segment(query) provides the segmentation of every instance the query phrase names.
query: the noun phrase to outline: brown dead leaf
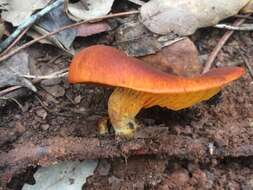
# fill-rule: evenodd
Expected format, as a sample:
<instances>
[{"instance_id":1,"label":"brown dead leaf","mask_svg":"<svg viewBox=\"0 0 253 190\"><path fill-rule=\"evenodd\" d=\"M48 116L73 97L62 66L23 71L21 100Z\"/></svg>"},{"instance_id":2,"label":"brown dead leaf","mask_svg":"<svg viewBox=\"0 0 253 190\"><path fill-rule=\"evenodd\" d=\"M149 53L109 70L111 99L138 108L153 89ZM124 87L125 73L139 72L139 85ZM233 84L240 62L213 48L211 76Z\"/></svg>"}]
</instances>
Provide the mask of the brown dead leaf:
<instances>
[{"instance_id":1,"label":"brown dead leaf","mask_svg":"<svg viewBox=\"0 0 253 190\"><path fill-rule=\"evenodd\" d=\"M153 66L159 69L160 70L182 76L190 77L201 73L202 67L198 58L198 53L197 49L192 41L188 38L181 40L169 46L162 48L162 50L152 55L148 55L140 58L144 61L149 65Z\"/></svg>"},{"instance_id":2,"label":"brown dead leaf","mask_svg":"<svg viewBox=\"0 0 253 190\"><path fill-rule=\"evenodd\" d=\"M77 36L83 36L81 37L91 36L91 35L107 31L111 29L111 27L105 22L100 22L96 23L86 23L82 25L80 25L77 29Z\"/></svg>"}]
</instances>

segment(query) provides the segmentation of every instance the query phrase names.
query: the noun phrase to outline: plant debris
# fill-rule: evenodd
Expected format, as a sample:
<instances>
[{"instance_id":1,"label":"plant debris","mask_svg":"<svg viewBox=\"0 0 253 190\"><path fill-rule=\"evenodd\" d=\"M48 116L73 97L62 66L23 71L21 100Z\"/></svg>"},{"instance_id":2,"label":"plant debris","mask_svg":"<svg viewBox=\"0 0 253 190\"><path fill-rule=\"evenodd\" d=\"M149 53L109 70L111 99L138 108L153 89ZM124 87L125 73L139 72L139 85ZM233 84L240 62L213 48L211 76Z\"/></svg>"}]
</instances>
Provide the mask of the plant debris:
<instances>
[{"instance_id":1,"label":"plant debris","mask_svg":"<svg viewBox=\"0 0 253 190\"><path fill-rule=\"evenodd\" d=\"M211 1L207 0L202 0L201 2L188 0L181 0L177 1L169 0L152 0L142 6L140 11L141 13L141 22L150 30L155 33L160 34L165 34L174 33L183 36L192 34L199 28L210 26L217 24L219 21L234 15L236 14L247 4L248 0L227 0L223 1L215 0Z\"/></svg>"},{"instance_id":2,"label":"plant debris","mask_svg":"<svg viewBox=\"0 0 253 190\"><path fill-rule=\"evenodd\" d=\"M85 20L91 19L106 15L106 14L110 12L114 0L95 0L97 1L89 0L79 0L81 1L74 3L70 3L68 0L67 6L67 10L68 16L72 19L76 21Z\"/></svg>"},{"instance_id":3,"label":"plant debris","mask_svg":"<svg viewBox=\"0 0 253 190\"><path fill-rule=\"evenodd\" d=\"M34 176L36 183L32 185L25 184L22 190L60 190L64 189L69 190L73 189L77 190L81 190L83 185L86 181L86 178L93 174L94 171L97 165L97 162L95 161L90 160L90 161L87 160L82 162L76 161L73 162L69 161L58 163L50 167L44 168L39 168L34 175Z\"/></svg>"},{"instance_id":4,"label":"plant debris","mask_svg":"<svg viewBox=\"0 0 253 190\"><path fill-rule=\"evenodd\" d=\"M45 7L50 1L51 0L26 0L22 1L16 0L8 0L7 7L6 5L7 11L3 11L1 15L3 19L13 24L13 26L17 26L21 24L25 19L32 15L33 12L39 9L41 9ZM31 5L33 6L28 6Z\"/></svg>"},{"instance_id":5,"label":"plant debris","mask_svg":"<svg viewBox=\"0 0 253 190\"><path fill-rule=\"evenodd\" d=\"M33 91L37 91L35 86L27 79L23 76L25 75L29 75L30 73L29 64L30 60L29 55L27 52L22 52L18 54L17 54L4 62L1 66L0 64L0 88L8 86L13 85L23 86L28 88L32 90Z\"/></svg>"},{"instance_id":6,"label":"plant debris","mask_svg":"<svg viewBox=\"0 0 253 190\"><path fill-rule=\"evenodd\" d=\"M73 188L82 190L141 189L252 189L253 165L252 129L253 117L253 87L252 72L253 68L252 7L252 0L198 1L182 0L176 1L166 0L128 0L124 1L104 0L27 0L23 1L11 0L0 0L0 130L0 190L55 189ZM112 101L111 95L116 93L113 86L98 86L90 83L73 85L68 82L69 65L73 57L95 46L106 47L122 52L125 62L123 67L116 54L112 55L104 50L100 52L92 51L91 62L80 60L80 64L94 69L87 75L79 74L75 76L93 76L105 80L114 79L115 83L134 84L133 79L140 84L152 85L152 88L157 89L166 83L169 91L181 87L182 92L186 91L185 80L193 84L193 89L214 84L209 81L221 82L228 79L221 71L226 71L225 67L236 67L240 75L245 69L245 74L239 79L208 100L179 111L175 111L152 105L164 105L169 99L153 98L146 102L145 109L138 110L134 117L137 129L133 123L128 123L126 128L135 132L131 139L116 136L120 133L115 122L108 119L108 111L112 106L107 103ZM124 120L126 112L137 107L134 103L141 97L128 89L131 99L124 102L124 109L117 109L121 102L115 98L115 109L109 113L110 118L117 118L117 113L122 113ZM175 95L171 105L187 105L196 100L210 94L210 90L202 96ZM160 82L145 82L147 78L143 76L142 69L135 69L142 67L148 68L150 76L155 76L155 81L159 78L155 73L161 73L174 79L169 82L163 78ZM128 60L137 60L138 64L129 63ZM210 78L207 83L202 78ZM114 70L115 66L122 68ZM116 92L122 93L118 88ZM149 93L150 97L155 93Z\"/></svg>"}]
</instances>

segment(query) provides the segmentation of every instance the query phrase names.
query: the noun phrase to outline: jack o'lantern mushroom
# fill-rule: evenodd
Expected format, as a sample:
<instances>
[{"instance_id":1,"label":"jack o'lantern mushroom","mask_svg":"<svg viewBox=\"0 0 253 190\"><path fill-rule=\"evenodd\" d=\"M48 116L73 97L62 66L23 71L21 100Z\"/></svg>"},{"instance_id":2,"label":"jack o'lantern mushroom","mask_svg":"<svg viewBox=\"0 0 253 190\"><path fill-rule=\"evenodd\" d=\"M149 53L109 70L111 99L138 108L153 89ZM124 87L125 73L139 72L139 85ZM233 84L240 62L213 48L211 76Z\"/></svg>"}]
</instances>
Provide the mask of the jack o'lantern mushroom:
<instances>
[{"instance_id":1,"label":"jack o'lantern mushroom","mask_svg":"<svg viewBox=\"0 0 253 190\"><path fill-rule=\"evenodd\" d=\"M116 49L108 46L100 45L95 45L81 51L74 57L70 66L69 75L69 81L72 83L93 83L107 85L117 87L109 98L108 109L109 117L116 134L117 135L127 137L132 137L138 125L135 121L135 117L142 108L148 108L157 105L173 110L178 110L190 107L195 104L208 99L216 94L228 83L238 78L244 74L244 69L237 67L230 67L214 69L202 75L189 78L169 74L149 66L142 61L138 59L131 57Z\"/></svg>"}]
</instances>

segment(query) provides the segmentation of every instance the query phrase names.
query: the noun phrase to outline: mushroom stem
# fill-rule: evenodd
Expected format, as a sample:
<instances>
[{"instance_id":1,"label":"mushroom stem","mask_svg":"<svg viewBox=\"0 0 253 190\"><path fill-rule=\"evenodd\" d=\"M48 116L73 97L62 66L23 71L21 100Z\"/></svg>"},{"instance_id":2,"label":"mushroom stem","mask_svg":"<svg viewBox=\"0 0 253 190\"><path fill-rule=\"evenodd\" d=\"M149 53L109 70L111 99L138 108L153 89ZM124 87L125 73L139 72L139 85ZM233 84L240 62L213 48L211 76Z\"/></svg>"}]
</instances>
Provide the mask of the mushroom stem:
<instances>
[{"instance_id":1,"label":"mushroom stem","mask_svg":"<svg viewBox=\"0 0 253 190\"><path fill-rule=\"evenodd\" d=\"M135 117L142 108L143 106L143 98L139 95L143 94L137 91L126 88L116 88L112 94L109 99L108 106L108 112L110 119L112 125L115 131L116 135L122 136L123 137L132 138L134 134L134 133L138 127L138 125L135 120Z\"/></svg>"},{"instance_id":2,"label":"mushroom stem","mask_svg":"<svg viewBox=\"0 0 253 190\"><path fill-rule=\"evenodd\" d=\"M191 92L163 94L159 94L137 91L126 88L116 88L112 94L109 99L108 105L108 109L109 117L116 134L123 137L132 138L134 135L134 133L138 127L138 125L135 120L135 117L139 112L142 108L148 108L157 105L161 107L165 107L172 110L178 110L190 107L195 104L208 99L213 96L219 92L221 88L217 87L218 88L213 88L206 90Z\"/></svg>"}]
</instances>

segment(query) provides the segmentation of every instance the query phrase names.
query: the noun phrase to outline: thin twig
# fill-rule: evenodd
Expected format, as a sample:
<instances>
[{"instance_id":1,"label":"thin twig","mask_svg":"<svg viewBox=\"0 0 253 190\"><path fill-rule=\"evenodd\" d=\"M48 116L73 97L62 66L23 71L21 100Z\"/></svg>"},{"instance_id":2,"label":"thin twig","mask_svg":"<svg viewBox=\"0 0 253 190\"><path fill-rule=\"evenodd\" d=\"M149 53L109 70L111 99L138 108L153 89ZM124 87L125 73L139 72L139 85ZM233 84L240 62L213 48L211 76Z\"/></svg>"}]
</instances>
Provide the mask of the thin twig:
<instances>
[{"instance_id":1,"label":"thin twig","mask_svg":"<svg viewBox=\"0 0 253 190\"><path fill-rule=\"evenodd\" d=\"M224 29L230 30L243 31L252 31L253 29L253 24L243 24L240 26L236 26L228 24L218 24L214 26L215 28Z\"/></svg>"},{"instance_id":2,"label":"thin twig","mask_svg":"<svg viewBox=\"0 0 253 190\"><path fill-rule=\"evenodd\" d=\"M0 97L1 97L9 93L18 89L22 88L22 86L14 86L7 88L1 91L0 92ZM61 71L62 73L62 75L67 75L67 69L62 69L64 70L54 72L54 73L49 74L52 76L60 75L59 74ZM32 82L34 84L35 84L42 81L45 76L41 76L41 78L36 78L36 76ZM65 74L64 72L65 70Z\"/></svg>"},{"instance_id":3,"label":"thin twig","mask_svg":"<svg viewBox=\"0 0 253 190\"><path fill-rule=\"evenodd\" d=\"M13 86L9 87L5 89L0 91L0 97L1 97L11 92L19 89L23 87L20 86Z\"/></svg>"},{"instance_id":4,"label":"thin twig","mask_svg":"<svg viewBox=\"0 0 253 190\"><path fill-rule=\"evenodd\" d=\"M20 102L16 99L14 98L0 97L0 100L9 100L7 101L11 100L16 103L21 110L23 112L24 112L24 108Z\"/></svg>"},{"instance_id":5,"label":"thin twig","mask_svg":"<svg viewBox=\"0 0 253 190\"><path fill-rule=\"evenodd\" d=\"M7 48L20 34L24 30L29 26L30 26L35 23L38 19L42 17L49 12L59 6L63 4L64 2L64 0L58 0L56 1L38 12L35 14L26 19L23 23L19 25L17 29L6 39L0 44L0 52L1 52Z\"/></svg>"},{"instance_id":6,"label":"thin twig","mask_svg":"<svg viewBox=\"0 0 253 190\"><path fill-rule=\"evenodd\" d=\"M68 69L62 69L62 70L55 72L54 73L42 76L28 75L19 75L22 77L32 79L42 80L49 79L61 78L67 76L68 72L67 73Z\"/></svg>"},{"instance_id":7,"label":"thin twig","mask_svg":"<svg viewBox=\"0 0 253 190\"><path fill-rule=\"evenodd\" d=\"M209 71L212 65L218 54L222 48L228 40L232 35L235 32L233 31L227 31L220 40L217 45L213 50L209 56L206 64L203 70L203 73L205 73ZM246 18L244 18L236 20L234 24L232 25L235 26L239 26L245 22Z\"/></svg>"},{"instance_id":8,"label":"thin twig","mask_svg":"<svg viewBox=\"0 0 253 190\"><path fill-rule=\"evenodd\" d=\"M240 51L239 52L240 54L245 64L245 65L247 68L252 79L253 79L253 69L252 69L250 64L248 60L244 54Z\"/></svg>"},{"instance_id":9,"label":"thin twig","mask_svg":"<svg viewBox=\"0 0 253 190\"><path fill-rule=\"evenodd\" d=\"M32 26L28 26L17 38L13 41L11 45L0 54L0 57L8 53L19 41L27 32L30 28Z\"/></svg>"},{"instance_id":10,"label":"thin twig","mask_svg":"<svg viewBox=\"0 0 253 190\"><path fill-rule=\"evenodd\" d=\"M8 58L22 50L26 48L39 41L48 37L56 34L70 28L74 28L85 23L91 22L95 22L101 20L108 19L116 17L126 16L139 13L139 11L127 11L129 12L124 12L112 14L104 16L99 17L94 19L87 20L72 24L62 27L55 31L44 35L29 42L15 49L11 52L1 57L0 58L0 62Z\"/></svg>"},{"instance_id":11,"label":"thin twig","mask_svg":"<svg viewBox=\"0 0 253 190\"><path fill-rule=\"evenodd\" d=\"M251 20L253 20L253 17L248 15L236 15L233 17L240 18L245 18Z\"/></svg>"}]
</instances>

